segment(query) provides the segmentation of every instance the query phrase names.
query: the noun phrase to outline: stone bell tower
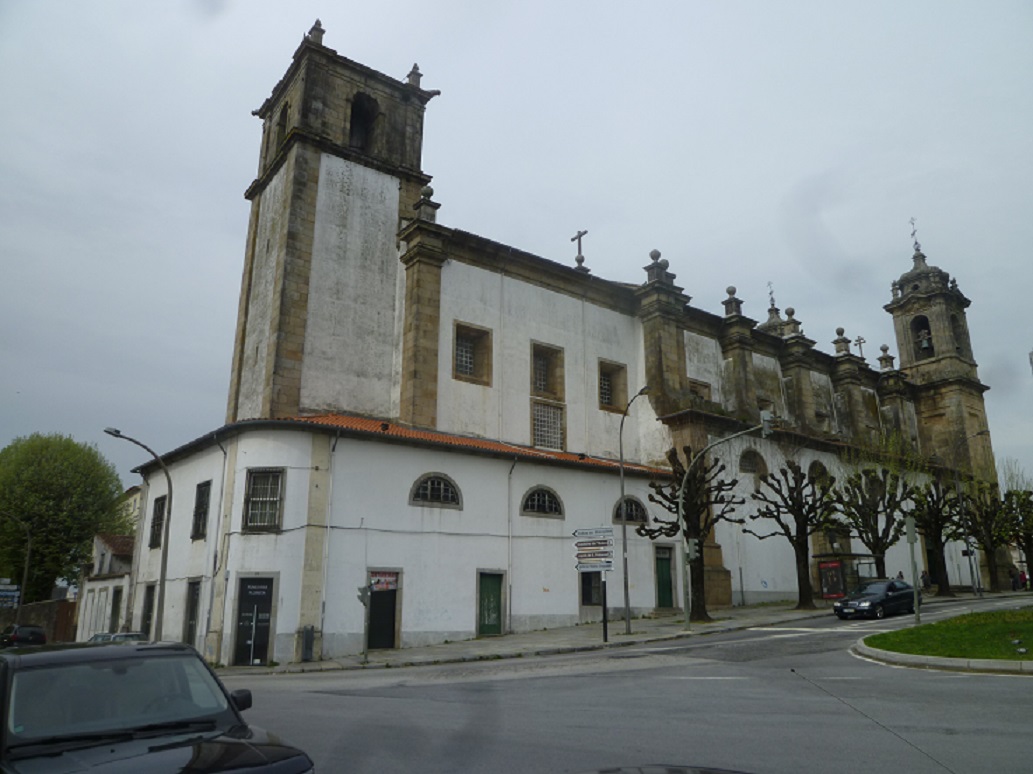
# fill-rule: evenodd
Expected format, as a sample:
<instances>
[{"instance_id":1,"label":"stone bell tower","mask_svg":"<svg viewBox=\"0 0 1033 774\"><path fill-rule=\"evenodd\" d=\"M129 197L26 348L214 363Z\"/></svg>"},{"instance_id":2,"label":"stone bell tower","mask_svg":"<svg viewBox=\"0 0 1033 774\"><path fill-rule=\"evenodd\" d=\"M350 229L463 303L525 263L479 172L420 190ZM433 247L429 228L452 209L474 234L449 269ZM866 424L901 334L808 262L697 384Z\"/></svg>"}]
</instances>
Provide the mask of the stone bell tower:
<instances>
[{"instance_id":1,"label":"stone bell tower","mask_svg":"<svg viewBox=\"0 0 1033 774\"><path fill-rule=\"evenodd\" d=\"M913 387L921 447L925 455L935 454L947 464L989 475L993 465L983 395L988 388L979 381L965 311L971 303L961 292L955 279L938 267L929 265L919 243L914 242L913 268L892 284L893 300L884 307L893 317L901 370Z\"/></svg>"},{"instance_id":2,"label":"stone bell tower","mask_svg":"<svg viewBox=\"0 0 1033 774\"><path fill-rule=\"evenodd\" d=\"M416 65L402 82L346 58L322 44L324 31L318 20L294 53L291 66L255 114L263 123L258 175L245 193L251 205L226 421L336 411L388 416L397 397L395 353L399 260L396 238L404 216L410 217L421 190L431 179L420 170L425 104L439 92L423 90Z\"/></svg>"}]
</instances>

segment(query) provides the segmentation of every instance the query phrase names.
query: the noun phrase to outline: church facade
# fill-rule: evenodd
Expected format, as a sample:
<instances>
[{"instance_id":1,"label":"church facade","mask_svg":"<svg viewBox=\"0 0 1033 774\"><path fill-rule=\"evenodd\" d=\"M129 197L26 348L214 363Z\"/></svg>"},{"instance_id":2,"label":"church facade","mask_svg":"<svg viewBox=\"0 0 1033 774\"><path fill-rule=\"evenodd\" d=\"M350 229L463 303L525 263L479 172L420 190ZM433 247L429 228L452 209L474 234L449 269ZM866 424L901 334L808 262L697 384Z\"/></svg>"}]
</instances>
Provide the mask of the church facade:
<instances>
[{"instance_id":1,"label":"church facade","mask_svg":"<svg viewBox=\"0 0 1033 774\"><path fill-rule=\"evenodd\" d=\"M898 432L920 451L968 471L992 465L992 453L965 313L969 302L946 272L931 266L916 244L912 268L895 281L886 311L893 316L901 367L885 346L875 368L855 353L841 328L829 354L804 335L793 310L768 309L761 323L746 316L732 287L717 314L692 305L666 260L655 250L644 262L642 283L633 286L595 276L577 260L568 266L439 223L429 177L420 168L425 109L437 93L423 88L417 67L400 81L352 61L325 46L318 21L296 51L289 69L256 114L264 123L258 175L246 191L251 207L225 426L164 455L176 494L170 514L164 476L155 462L140 467L146 483L131 608L145 631L153 621L163 550L167 550L164 635L189 640L213 662L237 664L296 661L600 620L604 573L576 571L573 531L612 526L620 558L621 451L631 613L644 616L682 608L683 548L677 539L652 541L634 534L636 522L668 514L649 500L649 482L669 475L665 454L670 447L699 449L760 424L762 411L780 418L769 438L746 434L715 447L747 502L759 475L791 458L841 474L843 450ZM797 590L793 552L786 541L758 541L721 522L706 547L708 601L719 606L792 598ZM812 554L852 553L848 537L816 536ZM621 612L622 562L608 576L608 608ZM895 546L887 560L904 568L907 547ZM957 582L962 562L953 546L947 563ZM171 519L168 547L160 545L165 516Z\"/></svg>"}]
</instances>

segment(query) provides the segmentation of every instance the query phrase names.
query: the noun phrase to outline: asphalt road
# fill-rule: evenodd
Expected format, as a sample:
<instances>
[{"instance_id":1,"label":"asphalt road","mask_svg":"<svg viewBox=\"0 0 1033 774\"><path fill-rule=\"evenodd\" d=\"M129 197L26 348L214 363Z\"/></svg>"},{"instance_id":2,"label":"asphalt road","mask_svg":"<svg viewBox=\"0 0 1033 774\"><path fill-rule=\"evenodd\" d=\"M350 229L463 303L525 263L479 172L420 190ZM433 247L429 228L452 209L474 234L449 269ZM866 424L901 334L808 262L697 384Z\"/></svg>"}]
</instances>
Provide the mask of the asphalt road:
<instances>
[{"instance_id":1,"label":"asphalt road","mask_svg":"<svg viewBox=\"0 0 1033 774\"><path fill-rule=\"evenodd\" d=\"M852 656L847 648L862 635L912 623L910 616L866 622L840 622L831 616L788 627L768 627L587 654L387 670L226 678L229 687L251 687L256 701L247 719L279 733L309 752L321 772L580 772L653 763L704 766L748 772L955 772L1030 771L1033 752L1029 732L1031 677L994 676L889 667ZM958 610L928 607L923 622L954 614ZM992 607L1002 603L992 599L977 606Z\"/></svg>"}]
</instances>

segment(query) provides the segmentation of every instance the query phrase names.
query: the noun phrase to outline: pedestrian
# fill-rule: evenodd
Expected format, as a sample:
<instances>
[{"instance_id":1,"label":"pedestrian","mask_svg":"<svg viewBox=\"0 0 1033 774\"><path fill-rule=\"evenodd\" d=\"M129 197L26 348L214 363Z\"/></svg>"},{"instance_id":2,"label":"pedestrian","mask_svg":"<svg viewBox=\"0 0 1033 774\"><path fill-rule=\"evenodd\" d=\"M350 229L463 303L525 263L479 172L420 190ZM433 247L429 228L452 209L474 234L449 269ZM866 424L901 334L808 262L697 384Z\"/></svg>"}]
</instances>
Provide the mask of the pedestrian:
<instances>
[{"instance_id":1,"label":"pedestrian","mask_svg":"<svg viewBox=\"0 0 1033 774\"><path fill-rule=\"evenodd\" d=\"M1018 591L1018 576L1014 568L1015 567L1010 567L1008 571L1009 576L1011 580L1012 591Z\"/></svg>"},{"instance_id":2,"label":"pedestrian","mask_svg":"<svg viewBox=\"0 0 1033 774\"><path fill-rule=\"evenodd\" d=\"M896 577L898 580L904 580L904 575L902 571L898 571L898 573Z\"/></svg>"},{"instance_id":3,"label":"pedestrian","mask_svg":"<svg viewBox=\"0 0 1033 774\"><path fill-rule=\"evenodd\" d=\"M1019 586L1021 590L1025 590L1027 586L1027 575L1025 570L1021 570L1019 574Z\"/></svg>"},{"instance_id":4,"label":"pedestrian","mask_svg":"<svg viewBox=\"0 0 1033 774\"><path fill-rule=\"evenodd\" d=\"M930 590L932 585L930 576L927 570L922 569L921 578L921 583L923 590L928 591Z\"/></svg>"}]
</instances>

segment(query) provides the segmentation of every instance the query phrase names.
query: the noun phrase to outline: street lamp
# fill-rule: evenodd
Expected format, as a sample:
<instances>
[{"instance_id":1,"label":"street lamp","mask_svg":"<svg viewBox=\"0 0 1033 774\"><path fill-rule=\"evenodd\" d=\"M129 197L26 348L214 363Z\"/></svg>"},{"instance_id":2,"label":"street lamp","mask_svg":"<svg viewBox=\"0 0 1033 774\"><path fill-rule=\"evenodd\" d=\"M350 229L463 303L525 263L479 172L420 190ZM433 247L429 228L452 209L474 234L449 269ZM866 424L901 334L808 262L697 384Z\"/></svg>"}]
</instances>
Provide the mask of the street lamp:
<instances>
[{"instance_id":1,"label":"street lamp","mask_svg":"<svg viewBox=\"0 0 1033 774\"><path fill-rule=\"evenodd\" d=\"M620 493L619 506L621 526L622 556L623 586L623 595L626 635L631 635L628 565L627 536L627 526L625 502L624 466L623 445L623 427L632 403L638 398L649 391L648 385L641 388L628 402L622 414L619 429L619 467Z\"/></svg>"},{"instance_id":2,"label":"street lamp","mask_svg":"<svg viewBox=\"0 0 1033 774\"><path fill-rule=\"evenodd\" d=\"M165 589L167 572L168 550L172 504L172 481L170 473L162 458L148 446L133 438L123 434L116 428L108 427L103 431L108 435L125 440L142 448L150 454L163 470L167 483L166 505L164 518L160 568L155 614L154 641L162 641Z\"/></svg>"}]
</instances>

